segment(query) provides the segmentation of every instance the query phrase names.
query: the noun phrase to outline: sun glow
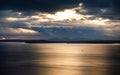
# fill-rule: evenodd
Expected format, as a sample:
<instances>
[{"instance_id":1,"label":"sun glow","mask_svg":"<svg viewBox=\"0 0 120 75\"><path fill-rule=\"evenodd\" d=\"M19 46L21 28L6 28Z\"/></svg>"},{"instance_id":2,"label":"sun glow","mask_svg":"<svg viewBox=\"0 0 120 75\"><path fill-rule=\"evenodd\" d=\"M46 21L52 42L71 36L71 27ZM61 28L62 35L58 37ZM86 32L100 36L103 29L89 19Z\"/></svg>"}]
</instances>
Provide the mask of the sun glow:
<instances>
[{"instance_id":1,"label":"sun glow","mask_svg":"<svg viewBox=\"0 0 120 75\"><path fill-rule=\"evenodd\" d=\"M37 25L43 22L60 22L73 23L71 22L76 23L81 23L79 24L83 23L88 24L92 24L101 25L106 24L105 22L109 21L109 20L98 17L97 19L95 17L97 16L86 14L82 14L84 13L88 11L88 10L84 8L84 4L82 3L80 3L77 7L69 9L66 9L52 13L53 14L49 13L38 12L38 14L34 15L21 18L19 17L7 17L6 20L11 22L16 21L22 21L29 22L29 24L33 25ZM23 14L21 12L17 12L19 16ZM95 18L95 19L90 20L90 18Z\"/></svg>"},{"instance_id":2,"label":"sun glow","mask_svg":"<svg viewBox=\"0 0 120 75\"><path fill-rule=\"evenodd\" d=\"M75 11L71 10L66 10L59 12L55 13L56 19L57 20L63 20L67 19L76 18L78 16Z\"/></svg>"},{"instance_id":3,"label":"sun glow","mask_svg":"<svg viewBox=\"0 0 120 75\"><path fill-rule=\"evenodd\" d=\"M77 19L78 17L79 16L80 18L81 15L78 15L75 10L69 9L64 9L66 10L56 12L55 14L43 14L45 15L44 18L41 18L45 20L46 19L49 21L62 21L67 20L72 21L73 19Z\"/></svg>"},{"instance_id":4,"label":"sun glow","mask_svg":"<svg viewBox=\"0 0 120 75\"><path fill-rule=\"evenodd\" d=\"M113 23L109 22L112 20L106 18L102 18L95 15L90 14L86 14L89 10L88 11L85 7L84 9L84 4L82 3L81 2L78 6L70 9L65 9L52 13L40 12L36 12L38 13L30 16L22 17L23 18L19 17L14 16L16 17L8 17L4 19L8 21L8 22L21 21L26 23L24 24L27 24L29 26L37 25L41 25L43 23L56 23L54 24L59 23L63 23L69 25L73 23L78 26L85 25L94 26L92 25L97 26L107 26L111 24L115 24L114 25L118 22L111 22ZM19 12L17 12L18 16L20 16L24 13ZM106 12L108 10L106 9L101 9L102 12ZM68 23L70 24L67 24Z\"/></svg>"}]
</instances>

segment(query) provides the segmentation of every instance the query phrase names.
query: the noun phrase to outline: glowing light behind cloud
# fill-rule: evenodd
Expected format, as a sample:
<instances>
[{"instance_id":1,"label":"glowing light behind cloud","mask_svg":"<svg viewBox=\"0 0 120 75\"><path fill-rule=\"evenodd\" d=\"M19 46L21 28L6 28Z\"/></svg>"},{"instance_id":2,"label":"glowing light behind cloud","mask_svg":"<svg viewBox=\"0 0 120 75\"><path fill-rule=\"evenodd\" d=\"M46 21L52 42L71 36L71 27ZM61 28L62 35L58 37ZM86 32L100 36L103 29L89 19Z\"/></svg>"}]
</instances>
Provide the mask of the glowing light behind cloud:
<instances>
[{"instance_id":1,"label":"glowing light behind cloud","mask_svg":"<svg viewBox=\"0 0 120 75\"><path fill-rule=\"evenodd\" d=\"M13 17L9 17L5 19L8 21L24 21L29 19L27 18L17 18Z\"/></svg>"},{"instance_id":2,"label":"glowing light behind cloud","mask_svg":"<svg viewBox=\"0 0 120 75\"><path fill-rule=\"evenodd\" d=\"M15 34L21 34L19 35L25 34L30 35L31 34L35 34L40 33L34 30L22 28L1 28L3 29L0 28L2 33Z\"/></svg>"},{"instance_id":3,"label":"glowing light behind cloud","mask_svg":"<svg viewBox=\"0 0 120 75\"><path fill-rule=\"evenodd\" d=\"M0 40L6 40L6 38L2 36L0 36Z\"/></svg>"},{"instance_id":4,"label":"glowing light behind cloud","mask_svg":"<svg viewBox=\"0 0 120 75\"><path fill-rule=\"evenodd\" d=\"M64 10L63 12L59 12L55 13L56 17L56 20L63 20L67 19L76 18L77 16L76 12L72 10Z\"/></svg>"},{"instance_id":5,"label":"glowing light behind cloud","mask_svg":"<svg viewBox=\"0 0 120 75\"><path fill-rule=\"evenodd\" d=\"M69 9L65 9L60 11L58 11L52 14L48 13L38 12L38 14L24 17L20 18L21 17L8 17L4 19L11 22L16 21L25 21L23 22L28 23L28 21L30 26L30 24L33 25L40 25L40 23L45 22L55 22L59 23L57 22L63 23L61 22L68 23L74 23L82 25L84 24L99 25L103 25L101 26L106 25L108 24L105 22L109 22L107 21L111 22L110 21L110 19L98 17L95 15L81 14L84 13L88 12L88 10L83 8L85 7L84 6L81 2L78 7L73 8ZM17 12L19 16L23 13L20 12ZM102 9L100 10L104 12L108 10ZM95 19L90 19L90 18L94 18ZM110 24L112 23L108 23Z\"/></svg>"},{"instance_id":6,"label":"glowing light behind cloud","mask_svg":"<svg viewBox=\"0 0 120 75\"><path fill-rule=\"evenodd\" d=\"M16 28L18 29L13 29L13 31L15 31L17 33L30 34L37 34L38 32L33 30L20 28Z\"/></svg>"}]
</instances>

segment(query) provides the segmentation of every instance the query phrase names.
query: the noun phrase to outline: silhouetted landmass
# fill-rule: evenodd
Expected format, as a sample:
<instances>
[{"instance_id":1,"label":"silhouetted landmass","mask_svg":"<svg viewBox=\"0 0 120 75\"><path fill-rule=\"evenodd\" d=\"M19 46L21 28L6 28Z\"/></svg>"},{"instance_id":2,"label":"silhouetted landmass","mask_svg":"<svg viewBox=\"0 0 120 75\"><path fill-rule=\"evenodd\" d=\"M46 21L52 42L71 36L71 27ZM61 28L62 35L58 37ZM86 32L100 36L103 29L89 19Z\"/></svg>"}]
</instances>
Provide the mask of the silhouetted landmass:
<instances>
[{"instance_id":1,"label":"silhouetted landmass","mask_svg":"<svg viewBox=\"0 0 120 75\"><path fill-rule=\"evenodd\" d=\"M57 41L43 40L0 40L0 42L19 42L32 43L86 43L93 44L91 43L95 44L93 43L98 44L100 43L101 44L107 44L116 43L120 43L120 40L87 40L73 41Z\"/></svg>"}]
</instances>

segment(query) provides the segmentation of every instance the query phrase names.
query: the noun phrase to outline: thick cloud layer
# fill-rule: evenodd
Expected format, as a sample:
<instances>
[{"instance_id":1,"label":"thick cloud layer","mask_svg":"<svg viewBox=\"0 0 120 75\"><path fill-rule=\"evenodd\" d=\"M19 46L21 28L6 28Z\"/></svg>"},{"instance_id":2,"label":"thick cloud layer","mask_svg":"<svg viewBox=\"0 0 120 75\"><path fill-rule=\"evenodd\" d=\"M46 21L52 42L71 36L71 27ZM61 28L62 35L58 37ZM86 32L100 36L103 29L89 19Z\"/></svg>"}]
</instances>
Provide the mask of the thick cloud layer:
<instances>
[{"instance_id":1,"label":"thick cloud layer","mask_svg":"<svg viewBox=\"0 0 120 75\"><path fill-rule=\"evenodd\" d=\"M0 0L0 37L5 37L9 39L13 39L11 38L18 39L23 39L27 38L32 39L46 39L57 38L62 39L66 38L70 40L81 39L120 39L120 14L120 9L119 0L53 0L55 1L47 0L9 0L11 1L5 0Z\"/></svg>"}]
</instances>

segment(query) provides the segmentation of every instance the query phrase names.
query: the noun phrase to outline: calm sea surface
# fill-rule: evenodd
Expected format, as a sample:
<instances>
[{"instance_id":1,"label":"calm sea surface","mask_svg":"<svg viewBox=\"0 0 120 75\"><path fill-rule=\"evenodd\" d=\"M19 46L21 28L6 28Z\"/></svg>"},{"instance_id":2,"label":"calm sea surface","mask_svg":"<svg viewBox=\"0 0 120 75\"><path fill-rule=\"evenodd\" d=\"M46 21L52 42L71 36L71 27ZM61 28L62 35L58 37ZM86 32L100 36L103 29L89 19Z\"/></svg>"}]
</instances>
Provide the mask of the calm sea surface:
<instances>
[{"instance_id":1,"label":"calm sea surface","mask_svg":"<svg viewBox=\"0 0 120 75\"><path fill-rule=\"evenodd\" d=\"M63 44L65 43L57 44L34 44L18 43L14 43L10 42L12 43L0 43L0 75L120 75L120 44Z\"/></svg>"}]
</instances>

